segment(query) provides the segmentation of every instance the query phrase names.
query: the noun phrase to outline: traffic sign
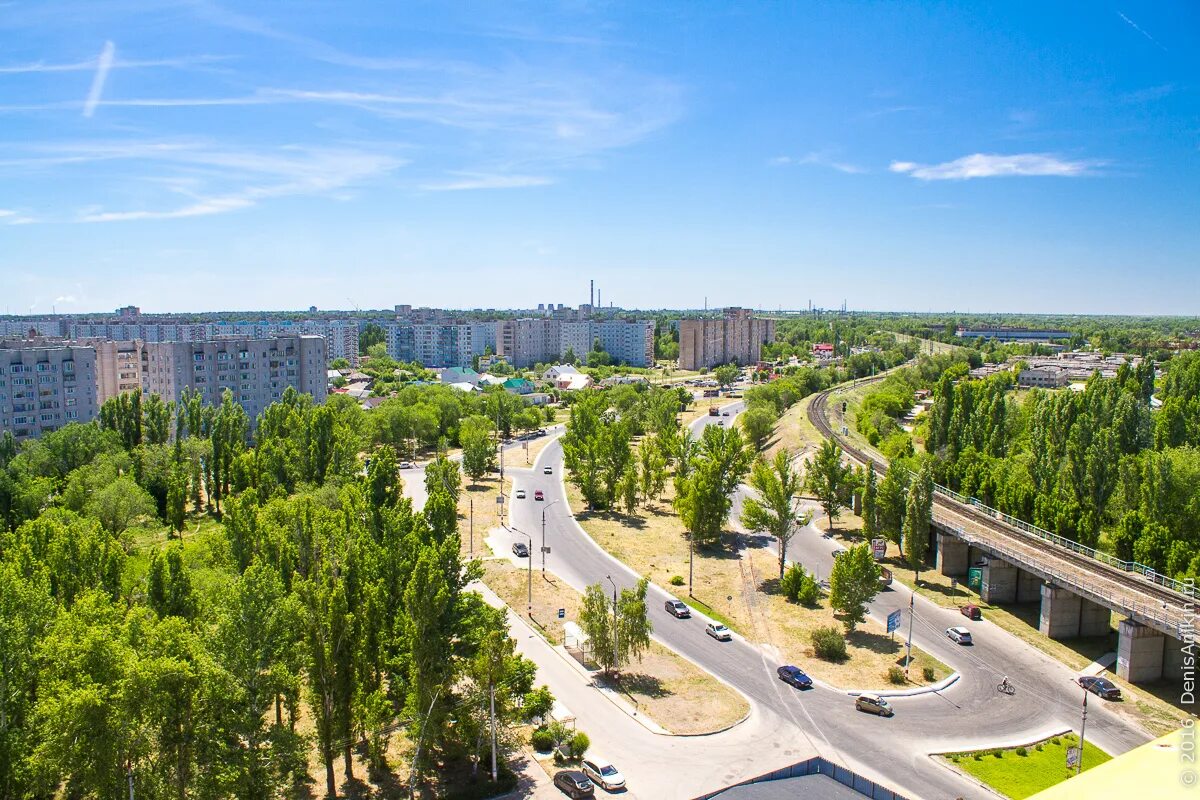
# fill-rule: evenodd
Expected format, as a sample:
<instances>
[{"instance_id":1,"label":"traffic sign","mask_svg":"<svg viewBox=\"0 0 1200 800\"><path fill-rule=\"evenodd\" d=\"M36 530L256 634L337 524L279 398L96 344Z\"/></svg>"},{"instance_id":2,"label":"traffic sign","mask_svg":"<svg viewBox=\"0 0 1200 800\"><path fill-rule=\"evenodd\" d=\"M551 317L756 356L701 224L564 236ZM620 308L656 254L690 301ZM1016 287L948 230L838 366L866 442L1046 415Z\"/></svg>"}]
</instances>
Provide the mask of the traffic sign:
<instances>
[{"instance_id":1,"label":"traffic sign","mask_svg":"<svg viewBox=\"0 0 1200 800\"><path fill-rule=\"evenodd\" d=\"M887 540L880 538L871 539L872 552L874 559L877 561L883 560L886 556L887 546Z\"/></svg>"},{"instance_id":2,"label":"traffic sign","mask_svg":"<svg viewBox=\"0 0 1200 800\"><path fill-rule=\"evenodd\" d=\"M1076 747L1068 747L1066 754L1066 763L1068 767L1075 767L1079 764L1080 752L1080 748Z\"/></svg>"},{"instance_id":3,"label":"traffic sign","mask_svg":"<svg viewBox=\"0 0 1200 800\"><path fill-rule=\"evenodd\" d=\"M496 499L496 503L499 504L503 504L504 500L504 499L503 495L497 495Z\"/></svg>"},{"instance_id":4,"label":"traffic sign","mask_svg":"<svg viewBox=\"0 0 1200 800\"><path fill-rule=\"evenodd\" d=\"M887 632L892 633L900 627L901 621L901 610L897 609L889 613L887 620Z\"/></svg>"},{"instance_id":5,"label":"traffic sign","mask_svg":"<svg viewBox=\"0 0 1200 800\"><path fill-rule=\"evenodd\" d=\"M550 554L551 550L551 546L542 546L541 548L541 552L546 554Z\"/></svg>"},{"instance_id":6,"label":"traffic sign","mask_svg":"<svg viewBox=\"0 0 1200 800\"><path fill-rule=\"evenodd\" d=\"M557 612L557 615L559 619L561 619L565 618L565 608L559 608Z\"/></svg>"}]
</instances>

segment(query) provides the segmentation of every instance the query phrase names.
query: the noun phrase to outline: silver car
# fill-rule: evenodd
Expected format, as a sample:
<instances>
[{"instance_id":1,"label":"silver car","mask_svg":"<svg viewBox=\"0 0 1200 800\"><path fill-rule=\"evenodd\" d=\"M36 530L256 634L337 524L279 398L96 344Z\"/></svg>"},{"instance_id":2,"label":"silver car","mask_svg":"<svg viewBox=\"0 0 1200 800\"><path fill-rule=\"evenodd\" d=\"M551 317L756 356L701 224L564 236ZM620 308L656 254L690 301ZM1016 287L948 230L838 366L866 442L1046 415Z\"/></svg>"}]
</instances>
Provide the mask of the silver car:
<instances>
[{"instance_id":1,"label":"silver car","mask_svg":"<svg viewBox=\"0 0 1200 800\"><path fill-rule=\"evenodd\" d=\"M731 641L732 637L732 632L725 625L718 623L707 623L705 630L708 635L719 641Z\"/></svg>"},{"instance_id":2,"label":"silver car","mask_svg":"<svg viewBox=\"0 0 1200 800\"><path fill-rule=\"evenodd\" d=\"M582 771L596 784L609 791L619 790L625 788L625 777L609 762L597 759L584 759L582 763Z\"/></svg>"}]
</instances>

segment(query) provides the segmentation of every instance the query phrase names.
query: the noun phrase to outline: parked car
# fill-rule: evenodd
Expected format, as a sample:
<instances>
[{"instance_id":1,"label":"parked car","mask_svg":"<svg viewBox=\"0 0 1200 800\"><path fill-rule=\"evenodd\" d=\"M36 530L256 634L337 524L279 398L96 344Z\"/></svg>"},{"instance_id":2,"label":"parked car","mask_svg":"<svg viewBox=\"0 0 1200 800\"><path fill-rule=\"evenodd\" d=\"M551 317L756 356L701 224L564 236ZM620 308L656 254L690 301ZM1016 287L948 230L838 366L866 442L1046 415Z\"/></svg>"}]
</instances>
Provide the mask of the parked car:
<instances>
[{"instance_id":1,"label":"parked car","mask_svg":"<svg viewBox=\"0 0 1200 800\"><path fill-rule=\"evenodd\" d=\"M594 798L594 783L580 770L564 770L556 773L553 778L553 784L571 798Z\"/></svg>"},{"instance_id":2,"label":"parked car","mask_svg":"<svg viewBox=\"0 0 1200 800\"><path fill-rule=\"evenodd\" d=\"M982 614L980 609L977 605L969 604L960 607L960 612L969 619L974 620L978 620L982 619Z\"/></svg>"},{"instance_id":3,"label":"parked car","mask_svg":"<svg viewBox=\"0 0 1200 800\"><path fill-rule=\"evenodd\" d=\"M545 466L543 470L543 473L547 475L553 474L553 470L551 466Z\"/></svg>"},{"instance_id":4,"label":"parked car","mask_svg":"<svg viewBox=\"0 0 1200 800\"><path fill-rule=\"evenodd\" d=\"M719 641L731 641L732 637L732 633L725 625L718 623L707 623L705 630L708 635Z\"/></svg>"},{"instance_id":5,"label":"parked car","mask_svg":"<svg viewBox=\"0 0 1200 800\"><path fill-rule=\"evenodd\" d=\"M407 461L401 461L398 466L399 469L410 469L414 467L413 462Z\"/></svg>"},{"instance_id":6,"label":"parked car","mask_svg":"<svg viewBox=\"0 0 1200 800\"><path fill-rule=\"evenodd\" d=\"M595 784L609 791L624 789L626 782L624 777L611 763L597 759L584 759L581 764L583 773Z\"/></svg>"},{"instance_id":7,"label":"parked car","mask_svg":"<svg viewBox=\"0 0 1200 800\"><path fill-rule=\"evenodd\" d=\"M880 567L880 572L879 583L880 587L887 587L891 585L893 580L893 575L890 569L884 567Z\"/></svg>"},{"instance_id":8,"label":"parked car","mask_svg":"<svg viewBox=\"0 0 1200 800\"><path fill-rule=\"evenodd\" d=\"M946 628L945 634L953 641L961 645L973 645L972 635L969 630L960 626Z\"/></svg>"},{"instance_id":9,"label":"parked car","mask_svg":"<svg viewBox=\"0 0 1200 800\"><path fill-rule=\"evenodd\" d=\"M780 679L796 688L801 689L811 688L813 684L812 679L798 667L791 665L787 665L778 667L777 672Z\"/></svg>"},{"instance_id":10,"label":"parked car","mask_svg":"<svg viewBox=\"0 0 1200 800\"><path fill-rule=\"evenodd\" d=\"M677 618L690 618L691 612L688 606L679 600L672 599L665 602L665 609L670 613Z\"/></svg>"},{"instance_id":11,"label":"parked car","mask_svg":"<svg viewBox=\"0 0 1200 800\"><path fill-rule=\"evenodd\" d=\"M544 496L542 490L535 490L534 497L535 501L544 501Z\"/></svg>"},{"instance_id":12,"label":"parked car","mask_svg":"<svg viewBox=\"0 0 1200 800\"><path fill-rule=\"evenodd\" d=\"M529 557L530 553L528 546L522 542L517 542L512 545L512 552L517 556L521 558L525 558Z\"/></svg>"},{"instance_id":13,"label":"parked car","mask_svg":"<svg viewBox=\"0 0 1200 800\"><path fill-rule=\"evenodd\" d=\"M864 712L876 714L880 716L890 717L894 715L894 710L885 699L874 693L864 692L859 695L856 699L855 704L856 709Z\"/></svg>"},{"instance_id":14,"label":"parked car","mask_svg":"<svg viewBox=\"0 0 1200 800\"><path fill-rule=\"evenodd\" d=\"M515 495L517 499L526 499L526 490L522 489L517 490Z\"/></svg>"},{"instance_id":15,"label":"parked car","mask_svg":"<svg viewBox=\"0 0 1200 800\"><path fill-rule=\"evenodd\" d=\"M1097 676L1082 676L1077 679L1078 684L1082 687L1106 700L1122 700L1122 694L1120 688L1109 680L1105 678Z\"/></svg>"}]
</instances>

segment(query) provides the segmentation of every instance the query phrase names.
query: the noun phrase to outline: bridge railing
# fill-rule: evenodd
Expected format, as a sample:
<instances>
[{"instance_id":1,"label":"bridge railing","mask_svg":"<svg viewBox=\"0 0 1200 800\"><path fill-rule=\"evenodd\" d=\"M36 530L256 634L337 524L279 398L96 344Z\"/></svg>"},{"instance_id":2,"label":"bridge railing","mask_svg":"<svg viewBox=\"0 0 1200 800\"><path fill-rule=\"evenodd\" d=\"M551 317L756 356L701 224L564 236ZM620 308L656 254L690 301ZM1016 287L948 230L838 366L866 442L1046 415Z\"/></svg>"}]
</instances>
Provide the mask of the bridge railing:
<instances>
[{"instance_id":1,"label":"bridge railing","mask_svg":"<svg viewBox=\"0 0 1200 800\"><path fill-rule=\"evenodd\" d=\"M1163 605L1143 603L1130 600L1127 595L1119 595L1095 583L1080 579L1077 574L1071 574L1046 566L1040 562L1031 560L1027 554L1018 552L1004 545L982 540L966 532L960 527L955 530L960 539L1006 558L1011 562L1032 566L1045 575L1051 582L1071 589L1082 595L1090 595L1116 610L1139 621L1148 621L1164 631L1173 631L1176 638L1184 641L1185 629L1189 623L1170 614L1169 608Z\"/></svg>"},{"instance_id":2,"label":"bridge railing","mask_svg":"<svg viewBox=\"0 0 1200 800\"><path fill-rule=\"evenodd\" d=\"M1190 588L1187 584L1156 572L1153 568L1137 562L1121 560L1111 555L1058 535L990 507L971 497L967 497L946 487L935 484L935 493L948 497L961 504L969 506L1010 526L1015 527L1051 543L1095 560L1122 571L1142 576L1153 583L1183 594L1190 594Z\"/></svg>"}]
</instances>

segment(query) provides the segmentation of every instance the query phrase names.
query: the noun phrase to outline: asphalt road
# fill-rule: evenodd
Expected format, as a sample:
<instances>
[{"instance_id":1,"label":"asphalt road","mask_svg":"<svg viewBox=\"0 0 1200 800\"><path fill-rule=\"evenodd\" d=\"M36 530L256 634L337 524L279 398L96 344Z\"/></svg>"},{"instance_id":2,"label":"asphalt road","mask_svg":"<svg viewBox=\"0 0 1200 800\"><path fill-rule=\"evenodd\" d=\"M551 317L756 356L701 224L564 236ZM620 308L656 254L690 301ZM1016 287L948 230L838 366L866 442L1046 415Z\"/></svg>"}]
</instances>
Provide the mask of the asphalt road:
<instances>
[{"instance_id":1,"label":"asphalt road","mask_svg":"<svg viewBox=\"0 0 1200 800\"><path fill-rule=\"evenodd\" d=\"M769 643L749 643L740 637L723 644L704 634L704 619L677 620L663 609L667 593L652 584L649 603L656 639L741 691L764 714L774 714L793 725L798 736L823 755L918 798L991 797L989 793L927 757L931 752L1022 743L1075 726L1081 690L1071 687L1069 670L986 622L971 622L954 612L935 607L918 598L914 642L957 670L962 678L940 693L894 698L895 718L883 719L855 711L852 698L843 691L821 686L800 693L778 680ZM561 482L562 450L557 441L546 446L532 469L511 469L515 487L526 489L529 499L512 503L511 527L534 536L534 567L539 570L543 512L549 553L545 567L580 591L611 576L620 588L635 585L639 575L601 550L570 516ZM1089 705L1088 738L1111 752L1121 752L1149 739L1095 701ZM836 545L811 528L794 539L789 554L820 574L828 575ZM964 624L979 636L979 644L969 648L952 644L941 632L950 624ZM880 615L908 603L908 593L899 586L876 599L871 612ZM1019 689L1013 697L998 693L995 688L1001 674L1008 674ZM733 422L739 403L728 406L730 417L702 417L695 426ZM545 502L531 500L537 488L544 492ZM525 537L513 532L510 541L525 541Z\"/></svg>"}]
</instances>

